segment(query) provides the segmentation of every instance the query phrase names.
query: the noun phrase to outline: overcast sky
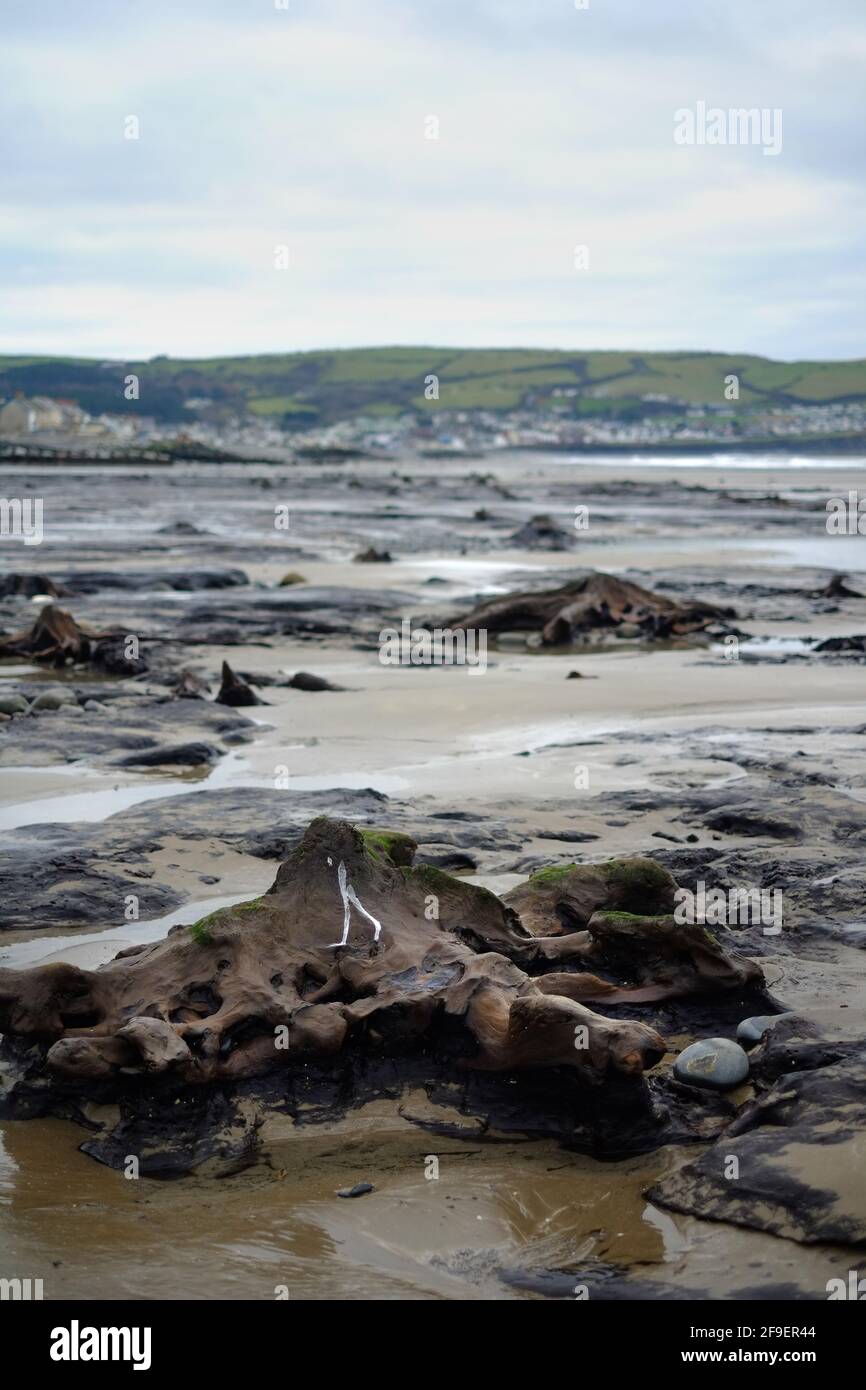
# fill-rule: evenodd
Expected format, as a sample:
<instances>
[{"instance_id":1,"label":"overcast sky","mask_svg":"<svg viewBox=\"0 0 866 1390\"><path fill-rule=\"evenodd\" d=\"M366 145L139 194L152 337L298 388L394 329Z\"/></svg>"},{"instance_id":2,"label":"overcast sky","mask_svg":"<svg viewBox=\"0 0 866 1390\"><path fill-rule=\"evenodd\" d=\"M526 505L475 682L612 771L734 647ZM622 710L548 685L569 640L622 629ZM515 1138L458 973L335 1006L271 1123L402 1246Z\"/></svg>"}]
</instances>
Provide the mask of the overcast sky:
<instances>
[{"instance_id":1,"label":"overcast sky","mask_svg":"<svg viewBox=\"0 0 866 1390\"><path fill-rule=\"evenodd\" d=\"M4 289L0 351L114 356L205 355L374 344L743 350L781 357L864 357L866 5L859 0L592 0L584 11L569 0L291 0L172 0L3 0L0 118L3 165L0 250ZM673 141L675 111L707 106L782 109L782 153L766 156L760 145L680 146ZM138 141L123 138L129 115L141 123ZM274 268L276 246L288 246L288 270ZM575 246L587 247L589 269L575 269ZM439 140L424 138L432 115L439 123Z\"/></svg>"}]
</instances>

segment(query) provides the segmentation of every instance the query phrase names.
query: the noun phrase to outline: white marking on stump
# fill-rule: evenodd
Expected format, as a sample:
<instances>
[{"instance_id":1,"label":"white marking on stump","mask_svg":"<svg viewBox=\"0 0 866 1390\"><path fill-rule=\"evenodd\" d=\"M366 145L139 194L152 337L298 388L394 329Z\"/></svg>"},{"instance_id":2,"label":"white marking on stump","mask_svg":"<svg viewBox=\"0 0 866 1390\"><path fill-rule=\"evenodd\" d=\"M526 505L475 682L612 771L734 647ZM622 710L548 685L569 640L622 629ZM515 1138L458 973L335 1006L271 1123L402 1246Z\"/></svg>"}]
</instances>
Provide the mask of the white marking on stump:
<instances>
[{"instance_id":1,"label":"white marking on stump","mask_svg":"<svg viewBox=\"0 0 866 1390\"><path fill-rule=\"evenodd\" d=\"M353 905L374 927L374 943L378 942L381 930L381 923L363 906L348 879L345 864L341 861L338 868L338 882L344 910L343 933L342 939L336 943L330 943L329 948L341 947L346 945L350 928L351 905ZM329 857L328 863L333 863Z\"/></svg>"}]
</instances>

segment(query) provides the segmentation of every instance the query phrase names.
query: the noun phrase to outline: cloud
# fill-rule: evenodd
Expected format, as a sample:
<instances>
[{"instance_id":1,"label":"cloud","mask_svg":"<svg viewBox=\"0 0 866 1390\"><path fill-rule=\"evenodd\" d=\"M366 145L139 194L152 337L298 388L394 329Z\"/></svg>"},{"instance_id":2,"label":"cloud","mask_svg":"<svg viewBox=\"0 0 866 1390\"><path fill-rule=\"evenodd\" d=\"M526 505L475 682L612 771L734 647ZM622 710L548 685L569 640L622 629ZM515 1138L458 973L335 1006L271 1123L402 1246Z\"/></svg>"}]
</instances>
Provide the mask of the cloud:
<instances>
[{"instance_id":1,"label":"cloud","mask_svg":"<svg viewBox=\"0 0 866 1390\"><path fill-rule=\"evenodd\" d=\"M854 57L866 50L866 21L855 5L835 0L822 7L771 0L759 10L745 0L707 11L684 1L591 0L586 12L563 0L440 0L436 5L385 0L288 0L288 8L214 0L125 8L95 0L27 6L10 4L0 104L5 209L0 219L0 266L9 285L0 340L3 350L135 356L268 351L381 342L744 350L789 357L851 355L863 320L862 69ZM767 160L757 147L676 147L672 138L674 111L700 100L712 105L781 107L784 121L783 153ZM575 245L589 246L589 271L574 270ZM289 246L289 270L274 269L274 247ZM127 116L140 120L140 140L123 139ZM429 116L439 119L439 139L424 139Z\"/></svg>"}]
</instances>

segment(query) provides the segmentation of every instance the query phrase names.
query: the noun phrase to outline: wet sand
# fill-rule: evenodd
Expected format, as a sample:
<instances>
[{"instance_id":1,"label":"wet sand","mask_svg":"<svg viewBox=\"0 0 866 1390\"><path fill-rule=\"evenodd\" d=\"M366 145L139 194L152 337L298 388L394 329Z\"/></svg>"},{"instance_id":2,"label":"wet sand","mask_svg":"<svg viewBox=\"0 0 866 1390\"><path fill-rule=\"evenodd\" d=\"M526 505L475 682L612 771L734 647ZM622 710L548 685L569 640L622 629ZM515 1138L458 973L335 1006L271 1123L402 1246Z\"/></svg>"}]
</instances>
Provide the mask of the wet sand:
<instances>
[{"instance_id":1,"label":"wet sand","mask_svg":"<svg viewBox=\"0 0 866 1390\"><path fill-rule=\"evenodd\" d=\"M562 1298L586 1297L570 1271L582 1263L605 1265L644 1280L662 1279L687 1297L711 1288L716 1298L738 1296L746 1278L756 1297L788 1282L818 1290L850 1265L850 1252L838 1246L801 1247L769 1236L671 1214L647 1202L641 1192L687 1155L675 1150L609 1164L566 1152L546 1141L459 1141L425 1136L401 1120L391 1104L369 1105L342 1125L295 1131L289 1122L270 1122L263 1161L239 1175L215 1180L203 1172L174 1183L127 1178L79 1153L80 1129L60 1120L5 1122L0 1137L0 1240L5 1265L43 1279L46 1299L79 1299L506 1299L544 1296L534 1283ZM360 1181L371 1181L375 1191L352 1201L334 1195Z\"/></svg>"}]
</instances>

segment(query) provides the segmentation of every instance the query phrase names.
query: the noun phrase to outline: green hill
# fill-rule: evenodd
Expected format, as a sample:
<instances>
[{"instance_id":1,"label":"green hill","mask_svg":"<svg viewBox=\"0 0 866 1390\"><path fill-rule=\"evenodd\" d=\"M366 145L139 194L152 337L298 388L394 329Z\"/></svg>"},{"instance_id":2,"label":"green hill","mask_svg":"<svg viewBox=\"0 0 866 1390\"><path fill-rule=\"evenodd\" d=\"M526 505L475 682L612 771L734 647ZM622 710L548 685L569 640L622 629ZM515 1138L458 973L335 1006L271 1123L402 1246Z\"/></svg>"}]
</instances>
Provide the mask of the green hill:
<instances>
[{"instance_id":1,"label":"green hill","mask_svg":"<svg viewBox=\"0 0 866 1390\"><path fill-rule=\"evenodd\" d=\"M129 411L176 423L200 416L217 419L243 412L302 428L362 414L389 416L408 411L462 410L503 412L555 401L576 413L625 417L648 409L645 397L666 398L653 406L725 404L724 378L735 373L740 383L739 408L866 402L866 360L826 362L779 362L747 354L590 352L390 347L204 359L155 358L146 362L101 362L78 358L0 357L0 396L9 399L17 392L71 399L92 413ZM133 372L140 378L140 400L128 402L124 396L124 377ZM439 400L427 401L424 394L425 378L432 373L439 378Z\"/></svg>"}]
</instances>

